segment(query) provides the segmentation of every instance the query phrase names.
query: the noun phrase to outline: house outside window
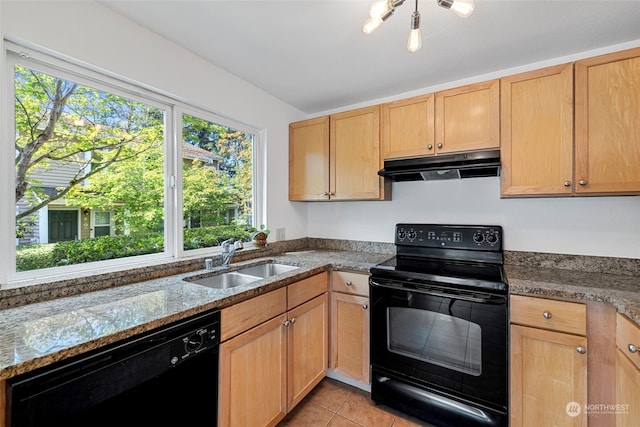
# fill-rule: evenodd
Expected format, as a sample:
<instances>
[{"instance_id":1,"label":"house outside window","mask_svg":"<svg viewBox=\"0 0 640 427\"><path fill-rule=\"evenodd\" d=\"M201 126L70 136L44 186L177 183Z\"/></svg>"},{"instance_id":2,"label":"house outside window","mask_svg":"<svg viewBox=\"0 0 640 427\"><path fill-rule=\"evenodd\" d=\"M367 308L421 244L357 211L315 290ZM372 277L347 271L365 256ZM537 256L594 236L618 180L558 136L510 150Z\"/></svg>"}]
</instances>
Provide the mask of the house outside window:
<instances>
[{"instance_id":1,"label":"house outside window","mask_svg":"<svg viewBox=\"0 0 640 427\"><path fill-rule=\"evenodd\" d=\"M253 226L255 199L253 169L257 131L130 84L126 84L38 53L35 58L14 53L11 44L8 55L14 99L12 110L14 119L16 176L15 183L15 271L8 276L21 279L28 272L67 269L89 262L115 263L126 258L180 258L183 254L205 250L231 238L248 240Z\"/></svg>"}]
</instances>

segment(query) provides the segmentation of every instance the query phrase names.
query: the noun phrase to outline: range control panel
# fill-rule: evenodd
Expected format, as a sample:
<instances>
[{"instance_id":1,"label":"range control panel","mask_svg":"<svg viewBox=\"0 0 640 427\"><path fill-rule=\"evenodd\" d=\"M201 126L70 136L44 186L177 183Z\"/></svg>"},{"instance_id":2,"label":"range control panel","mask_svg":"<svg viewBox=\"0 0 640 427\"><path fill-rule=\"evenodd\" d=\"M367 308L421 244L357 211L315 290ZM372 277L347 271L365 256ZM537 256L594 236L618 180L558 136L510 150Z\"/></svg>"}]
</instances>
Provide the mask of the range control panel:
<instances>
[{"instance_id":1,"label":"range control panel","mask_svg":"<svg viewBox=\"0 0 640 427\"><path fill-rule=\"evenodd\" d=\"M423 247L463 249L502 250L502 226L496 226L443 225L433 224L396 224L396 230L395 241L396 245Z\"/></svg>"}]
</instances>

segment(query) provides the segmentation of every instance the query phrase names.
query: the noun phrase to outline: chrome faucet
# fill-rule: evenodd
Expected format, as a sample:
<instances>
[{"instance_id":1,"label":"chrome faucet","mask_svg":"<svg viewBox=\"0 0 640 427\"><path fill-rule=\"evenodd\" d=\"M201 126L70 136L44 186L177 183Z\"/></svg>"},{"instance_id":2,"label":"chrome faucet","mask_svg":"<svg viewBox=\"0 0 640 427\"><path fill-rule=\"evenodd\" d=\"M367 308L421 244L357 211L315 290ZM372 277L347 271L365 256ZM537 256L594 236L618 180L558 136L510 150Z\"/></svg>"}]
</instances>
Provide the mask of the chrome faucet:
<instances>
[{"instance_id":1,"label":"chrome faucet","mask_svg":"<svg viewBox=\"0 0 640 427\"><path fill-rule=\"evenodd\" d=\"M227 267L235 254L236 249L233 244L235 239L231 238L221 243L222 251L222 266Z\"/></svg>"}]
</instances>

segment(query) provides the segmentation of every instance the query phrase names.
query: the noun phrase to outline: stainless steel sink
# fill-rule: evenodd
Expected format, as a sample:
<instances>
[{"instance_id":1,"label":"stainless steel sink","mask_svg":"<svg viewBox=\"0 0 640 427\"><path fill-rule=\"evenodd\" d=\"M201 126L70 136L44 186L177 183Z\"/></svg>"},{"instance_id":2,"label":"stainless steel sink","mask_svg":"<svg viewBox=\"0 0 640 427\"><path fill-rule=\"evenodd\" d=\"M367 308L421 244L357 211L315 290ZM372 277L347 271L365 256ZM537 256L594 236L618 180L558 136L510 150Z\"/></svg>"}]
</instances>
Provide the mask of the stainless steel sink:
<instances>
[{"instance_id":1,"label":"stainless steel sink","mask_svg":"<svg viewBox=\"0 0 640 427\"><path fill-rule=\"evenodd\" d=\"M244 268L238 271L239 273L253 275L263 278L265 278L285 273L299 268L300 267L283 264L273 263L266 263Z\"/></svg>"},{"instance_id":2,"label":"stainless steel sink","mask_svg":"<svg viewBox=\"0 0 640 427\"><path fill-rule=\"evenodd\" d=\"M227 289L249 284L253 282L284 273L300 268L296 266L274 263L265 263L243 268L235 271L225 272L206 277L201 277L196 279L186 278L187 281L212 288L219 289Z\"/></svg>"}]
</instances>

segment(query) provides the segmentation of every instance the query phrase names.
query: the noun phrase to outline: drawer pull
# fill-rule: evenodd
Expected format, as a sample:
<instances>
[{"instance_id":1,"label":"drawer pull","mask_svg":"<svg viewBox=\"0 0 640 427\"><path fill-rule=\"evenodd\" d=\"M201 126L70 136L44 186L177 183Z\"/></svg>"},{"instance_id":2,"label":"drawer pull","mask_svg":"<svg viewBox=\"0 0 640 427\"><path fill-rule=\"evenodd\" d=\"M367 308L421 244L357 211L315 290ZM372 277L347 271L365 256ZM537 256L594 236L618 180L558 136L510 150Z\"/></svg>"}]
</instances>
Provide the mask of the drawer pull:
<instances>
[{"instance_id":1,"label":"drawer pull","mask_svg":"<svg viewBox=\"0 0 640 427\"><path fill-rule=\"evenodd\" d=\"M638 352L638 347L632 344L628 344L628 348L629 352L634 353Z\"/></svg>"},{"instance_id":2,"label":"drawer pull","mask_svg":"<svg viewBox=\"0 0 640 427\"><path fill-rule=\"evenodd\" d=\"M350 287L351 285L352 287L352 282L350 281L346 281L346 286Z\"/></svg>"},{"instance_id":3,"label":"drawer pull","mask_svg":"<svg viewBox=\"0 0 640 427\"><path fill-rule=\"evenodd\" d=\"M368 307L368 305L367 304L363 304L362 307L365 311Z\"/></svg>"},{"instance_id":4,"label":"drawer pull","mask_svg":"<svg viewBox=\"0 0 640 427\"><path fill-rule=\"evenodd\" d=\"M584 347L580 346L578 347L577 347L576 351L580 354L584 354L586 353L586 349Z\"/></svg>"},{"instance_id":5,"label":"drawer pull","mask_svg":"<svg viewBox=\"0 0 640 427\"><path fill-rule=\"evenodd\" d=\"M551 313L546 311L543 313L543 317L546 319L551 319L552 317Z\"/></svg>"}]
</instances>

